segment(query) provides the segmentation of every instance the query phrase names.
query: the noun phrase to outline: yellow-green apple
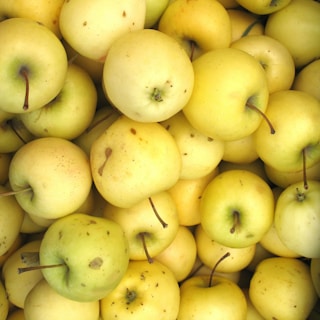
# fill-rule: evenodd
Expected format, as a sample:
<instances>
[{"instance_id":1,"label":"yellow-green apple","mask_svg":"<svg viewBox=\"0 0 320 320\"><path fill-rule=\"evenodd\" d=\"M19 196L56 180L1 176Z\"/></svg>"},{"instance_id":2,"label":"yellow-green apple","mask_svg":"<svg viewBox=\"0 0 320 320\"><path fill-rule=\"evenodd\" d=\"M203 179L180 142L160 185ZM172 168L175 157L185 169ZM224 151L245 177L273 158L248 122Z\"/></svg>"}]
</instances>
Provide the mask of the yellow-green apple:
<instances>
[{"instance_id":1,"label":"yellow-green apple","mask_svg":"<svg viewBox=\"0 0 320 320\"><path fill-rule=\"evenodd\" d=\"M195 233L195 238L197 249L197 253L200 260L207 266L212 269L216 264L220 258L222 256L228 252L230 253L230 256L217 265L215 271L220 272L227 273L231 273L240 271L247 267L254 257L256 244L251 245L247 247L239 248L231 248L223 245L215 241L210 239L208 235L205 232L200 223L196 228Z\"/></svg>"},{"instance_id":2,"label":"yellow-green apple","mask_svg":"<svg viewBox=\"0 0 320 320\"><path fill-rule=\"evenodd\" d=\"M20 232L10 247L4 254L0 255L0 268L2 268L2 267L8 258L25 243L26 239L26 235L21 233Z\"/></svg>"},{"instance_id":3,"label":"yellow-green apple","mask_svg":"<svg viewBox=\"0 0 320 320\"><path fill-rule=\"evenodd\" d=\"M83 149L89 157L92 144L120 115L120 113L109 105L104 105L97 109L91 122L82 134L81 134L72 141Z\"/></svg>"},{"instance_id":4,"label":"yellow-green apple","mask_svg":"<svg viewBox=\"0 0 320 320\"><path fill-rule=\"evenodd\" d=\"M248 35L260 35L264 33L264 26L261 17L245 10L237 8L232 9L228 9L227 11L229 15L231 24L231 45L235 41L239 39Z\"/></svg>"},{"instance_id":5,"label":"yellow-green apple","mask_svg":"<svg viewBox=\"0 0 320 320\"><path fill-rule=\"evenodd\" d=\"M309 258L320 258L320 181L312 180L308 180L308 189L306 190L303 181L298 182L291 185L284 189L279 196L276 202L274 218L274 226L281 241L291 250L299 255Z\"/></svg>"},{"instance_id":6,"label":"yellow-green apple","mask_svg":"<svg viewBox=\"0 0 320 320\"><path fill-rule=\"evenodd\" d=\"M264 259L257 267L251 279L249 289L249 296L253 305L264 319L285 319L289 320L306 319L317 301L318 297L312 282L310 271L309 267L302 261L294 258L275 257Z\"/></svg>"},{"instance_id":7,"label":"yellow-green apple","mask_svg":"<svg viewBox=\"0 0 320 320\"><path fill-rule=\"evenodd\" d=\"M104 62L106 56L111 45L116 39L122 35L135 30L143 29L145 20L146 10L146 4L145 0L123 0L115 2L111 0L75 0L71 1L65 1L62 6L59 17L59 25L62 36L78 53L88 58Z\"/></svg>"},{"instance_id":8,"label":"yellow-green apple","mask_svg":"<svg viewBox=\"0 0 320 320\"><path fill-rule=\"evenodd\" d=\"M320 56L320 41L317 40L320 38L320 30L319 26L320 16L320 4L318 1L308 0L291 0L289 4L280 10L269 15L265 27L265 34L277 40L287 47L294 60L296 68L301 68Z\"/></svg>"},{"instance_id":9,"label":"yellow-green apple","mask_svg":"<svg viewBox=\"0 0 320 320\"><path fill-rule=\"evenodd\" d=\"M128 242L120 225L110 220L81 213L74 213L58 219L49 226L42 239L39 252L40 266L43 275L53 289L66 298L77 301L86 302L98 300L110 293L118 284L123 276L127 268L129 260ZM47 269L46 266L52 266Z\"/></svg>"},{"instance_id":10,"label":"yellow-green apple","mask_svg":"<svg viewBox=\"0 0 320 320\"><path fill-rule=\"evenodd\" d=\"M235 248L242 248L250 246L259 242L262 237L271 226L274 216L274 199L272 191L269 185L258 175L246 170L228 170L217 175L207 186L202 195L200 206L201 224L204 230L211 239L225 246Z\"/></svg>"},{"instance_id":11,"label":"yellow-green apple","mask_svg":"<svg viewBox=\"0 0 320 320\"><path fill-rule=\"evenodd\" d=\"M131 260L142 260L151 259L156 255L168 247L175 238L178 231L179 225L178 217L174 200L166 190L153 195L128 208L123 208L114 206L108 203L105 208L102 216L119 224L122 228L129 243L129 256Z\"/></svg>"},{"instance_id":12,"label":"yellow-green apple","mask_svg":"<svg viewBox=\"0 0 320 320\"><path fill-rule=\"evenodd\" d=\"M185 280L190 273L193 267L196 260L197 254L197 249L195 240L193 234L189 228L185 226L180 225L177 232L176 236L168 247L154 257L154 260L158 261L168 267L173 273L175 277L178 282Z\"/></svg>"},{"instance_id":13,"label":"yellow-green apple","mask_svg":"<svg viewBox=\"0 0 320 320\"><path fill-rule=\"evenodd\" d=\"M39 109L26 113L20 114L19 116L28 131L37 137L48 137L46 136L58 137L71 140L77 137L85 131L93 119L96 110L97 98L97 91L92 79L86 71L80 67L74 64L69 64L64 85L58 95L49 103Z\"/></svg>"},{"instance_id":14,"label":"yellow-green apple","mask_svg":"<svg viewBox=\"0 0 320 320\"><path fill-rule=\"evenodd\" d=\"M15 306L20 308L24 307L25 298L33 287L43 278L42 274L40 270L35 270L31 272L26 272L22 274L17 273L19 268L29 267L33 262L33 255L36 255L40 248L41 240L34 240L25 243L12 254L6 261L3 266L2 271L2 275L10 303Z\"/></svg>"},{"instance_id":15,"label":"yellow-green apple","mask_svg":"<svg viewBox=\"0 0 320 320\"><path fill-rule=\"evenodd\" d=\"M12 158L12 154L10 153L0 153L0 185L4 185L8 180L8 176L10 163Z\"/></svg>"},{"instance_id":16,"label":"yellow-green apple","mask_svg":"<svg viewBox=\"0 0 320 320\"><path fill-rule=\"evenodd\" d=\"M24 211L24 215L22 224L20 230L21 233L27 234L31 234L38 233L42 232L46 230L46 227L38 224L32 219L28 213Z\"/></svg>"},{"instance_id":17,"label":"yellow-green apple","mask_svg":"<svg viewBox=\"0 0 320 320\"><path fill-rule=\"evenodd\" d=\"M278 91L290 89L293 83L295 76L295 66L293 58L288 49L279 41L263 34L258 35L252 35L241 38L231 44L231 47L242 50L250 54L257 59L265 70L268 84L269 94Z\"/></svg>"},{"instance_id":18,"label":"yellow-green apple","mask_svg":"<svg viewBox=\"0 0 320 320\"><path fill-rule=\"evenodd\" d=\"M28 18L38 22L50 29L57 37L61 37L59 26L59 20L60 10L64 0L49 1L47 0L17 0L8 0L0 3L0 20L17 17L24 18Z\"/></svg>"},{"instance_id":19,"label":"yellow-green apple","mask_svg":"<svg viewBox=\"0 0 320 320\"><path fill-rule=\"evenodd\" d=\"M213 139L203 134L191 126L191 125L182 112L179 112L161 123L173 137L175 140L181 153L182 163L180 179L197 179L209 175L218 165L222 159L224 152L224 142L219 140Z\"/></svg>"},{"instance_id":20,"label":"yellow-green apple","mask_svg":"<svg viewBox=\"0 0 320 320\"><path fill-rule=\"evenodd\" d=\"M308 93L320 100L320 93L319 89L320 85L320 76L319 78L320 70L320 58L317 59L311 62L304 67L296 74L292 87L292 89L297 90L303 91Z\"/></svg>"},{"instance_id":21,"label":"yellow-green apple","mask_svg":"<svg viewBox=\"0 0 320 320\"><path fill-rule=\"evenodd\" d=\"M265 320L265 317L264 319L253 305L250 299L249 293L249 289L247 288L242 288L242 290L246 298L247 304L247 313L246 320Z\"/></svg>"},{"instance_id":22,"label":"yellow-green apple","mask_svg":"<svg viewBox=\"0 0 320 320\"><path fill-rule=\"evenodd\" d=\"M146 14L145 19L144 28L151 28L155 26L164 12L168 5L170 0L146 0Z\"/></svg>"},{"instance_id":23,"label":"yellow-green apple","mask_svg":"<svg viewBox=\"0 0 320 320\"><path fill-rule=\"evenodd\" d=\"M205 53L195 60L193 62L195 78L194 83L194 88L190 99L183 109L184 114L192 126L204 134L214 139L226 141L241 139L253 133L259 126L263 118L261 114L266 111L269 95L265 71L261 65L253 56L239 49L228 47L229 48L217 49Z\"/></svg>"},{"instance_id":24,"label":"yellow-green apple","mask_svg":"<svg viewBox=\"0 0 320 320\"><path fill-rule=\"evenodd\" d=\"M47 219L55 219L64 216L73 212L84 202L90 191L92 184L92 178L90 168L89 159L82 149L68 140L54 137L45 137L36 139L26 144L15 153L10 164L9 173L9 177L10 185L20 206L28 213Z\"/></svg>"},{"instance_id":25,"label":"yellow-green apple","mask_svg":"<svg viewBox=\"0 0 320 320\"><path fill-rule=\"evenodd\" d=\"M151 264L146 260L142 261L130 261L127 271L118 286L107 296L102 299L100 303L101 317L102 320L121 319L139 320L144 319L151 319L155 317L159 320L169 320L176 319L178 314L180 298L178 282L176 280L172 271L168 268L156 260Z\"/></svg>"},{"instance_id":26,"label":"yellow-green apple","mask_svg":"<svg viewBox=\"0 0 320 320\"><path fill-rule=\"evenodd\" d=\"M230 319L239 320L244 320L247 312L247 306L246 299L242 291L238 285L232 281L228 279L214 275L212 281L210 281L210 276L194 276L184 281L180 288L180 304L179 313L177 319L180 320L207 320L211 319L220 320Z\"/></svg>"},{"instance_id":27,"label":"yellow-green apple","mask_svg":"<svg viewBox=\"0 0 320 320\"><path fill-rule=\"evenodd\" d=\"M178 214L179 224L185 226L194 226L200 223L200 200L203 192L205 188L208 184L219 172L217 167L213 172L203 177L196 179L179 179L172 187L167 190L171 195L175 202Z\"/></svg>"},{"instance_id":28,"label":"yellow-green apple","mask_svg":"<svg viewBox=\"0 0 320 320\"><path fill-rule=\"evenodd\" d=\"M107 98L118 110L128 117L134 120L144 122L157 122L166 120L181 110L189 99L192 93L194 81L194 75L192 63L183 48L171 37L155 29L145 29L127 33L115 40L111 46L104 64L102 84Z\"/></svg>"},{"instance_id":29,"label":"yellow-green apple","mask_svg":"<svg viewBox=\"0 0 320 320\"><path fill-rule=\"evenodd\" d=\"M12 113L23 113L38 109L53 99L60 91L64 85L67 69L67 57L66 52L61 42L58 38L51 30L39 23L33 20L25 18L11 18L0 22L0 40L1 44L0 67L0 81L2 84L0 90L1 100L0 105L0 109Z\"/></svg>"},{"instance_id":30,"label":"yellow-green apple","mask_svg":"<svg viewBox=\"0 0 320 320\"><path fill-rule=\"evenodd\" d=\"M317 120L320 118L320 101L305 92L294 90L284 90L270 94L266 115L273 125L275 129L275 134L271 134L268 126L264 121L254 133L256 150L263 162L279 171L291 172L303 170L304 167L308 168L320 161L320 127Z\"/></svg>"},{"instance_id":31,"label":"yellow-green apple","mask_svg":"<svg viewBox=\"0 0 320 320\"><path fill-rule=\"evenodd\" d=\"M0 281L0 307L1 305L0 312L0 320L6 320L9 313L9 310L10 306L5 287L1 280Z\"/></svg>"},{"instance_id":32,"label":"yellow-green apple","mask_svg":"<svg viewBox=\"0 0 320 320\"><path fill-rule=\"evenodd\" d=\"M23 218L24 214L22 209L15 198L10 196L1 196L1 192L2 193L10 192L7 187L0 185L0 222L1 220L0 229L0 256L6 253L12 245L20 232L21 224L22 226Z\"/></svg>"},{"instance_id":33,"label":"yellow-green apple","mask_svg":"<svg viewBox=\"0 0 320 320\"><path fill-rule=\"evenodd\" d=\"M268 15L272 13L280 10L286 7L291 1L292 0L277 0L273 1L265 0L258 0L254 1L246 0L236 0L239 5L244 8L250 12L260 15Z\"/></svg>"},{"instance_id":34,"label":"yellow-green apple","mask_svg":"<svg viewBox=\"0 0 320 320\"><path fill-rule=\"evenodd\" d=\"M315 288L319 297L320 297L320 258L312 258L310 262L310 271L312 280Z\"/></svg>"},{"instance_id":35,"label":"yellow-green apple","mask_svg":"<svg viewBox=\"0 0 320 320\"><path fill-rule=\"evenodd\" d=\"M225 48L229 47L231 40L231 25L229 16L227 11L219 1L205 0L176 0L167 7L160 19L158 26L158 30L174 38L184 49L190 59L194 60L204 53L219 48Z\"/></svg>"},{"instance_id":36,"label":"yellow-green apple","mask_svg":"<svg viewBox=\"0 0 320 320\"><path fill-rule=\"evenodd\" d=\"M120 116L96 139L92 145L90 155L93 180L97 189L106 200L115 206L128 208L136 204L152 195L170 188L177 182L180 176L181 166L181 156L177 145L173 137L163 126L158 123L144 123L135 121L125 116Z\"/></svg>"},{"instance_id":37,"label":"yellow-green apple","mask_svg":"<svg viewBox=\"0 0 320 320\"><path fill-rule=\"evenodd\" d=\"M44 278L36 284L28 294L25 301L24 312L25 320L39 320L44 318L48 320L55 320L53 319L66 320L74 319L81 320L97 320L99 317L99 300L84 302L75 301L67 298L61 295L54 290Z\"/></svg>"}]
</instances>

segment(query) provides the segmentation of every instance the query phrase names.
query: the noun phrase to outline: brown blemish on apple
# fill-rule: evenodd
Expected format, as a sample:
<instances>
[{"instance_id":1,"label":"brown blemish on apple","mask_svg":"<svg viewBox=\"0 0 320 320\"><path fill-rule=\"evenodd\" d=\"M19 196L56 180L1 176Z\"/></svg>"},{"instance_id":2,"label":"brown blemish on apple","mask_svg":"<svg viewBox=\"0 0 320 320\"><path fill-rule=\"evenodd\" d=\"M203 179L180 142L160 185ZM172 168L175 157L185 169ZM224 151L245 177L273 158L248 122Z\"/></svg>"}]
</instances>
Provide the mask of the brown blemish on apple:
<instances>
[{"instance_id":1,"label":"brown blemish on apple","mask_svg":"<svg viewBox=\"0 0 320 320\"><path fill-rule=\"evenodd\" d=\"M103 259L101 257L97 257L95 258L90 262L88 266L89 266L89 268L97 270L100 269L103 264Z\"/></svg>"},{"instance_id":2,"label":"brown blemish on apple","mask_svg":"<svg viewBox=\"0 0 320 320\"><path fill-rule=\"evenodd\" d=\"M122 17L124 17L125 19L126 15L126 11L124 10L122 13Z\"/></svg>"},{"instance_id":3,"label":"brown blemish on apple","mask_svg":"<svg viewBox=\"0 0 320 320\"><path fill-rule=\"evenodd\" d=\"M98 170L98 174L101 176L102 176L104 168L106 164L112 153L112 149L108 147L105 150L105 160Z\"/></svg>"},{"instance_id":4,"label":"brown blemish on apple","mask_svg":"<svg viewBox=\"0 0 320 320\"><path fill-rule=\"evenodd\" d=\"M136 135L136 129L132 128L131 127L130 132L134 135Z\"/></svg>"},{"instance_id":5,"label":"brown blemish on apple","mask_svg":"<svg viewBox=\"0 0 320 320\"><path fill-rule=\"evenodd\" d=\"M84 21L82 25L85 26L87 26L87 21Z\"/></svg>"}]
</instances>

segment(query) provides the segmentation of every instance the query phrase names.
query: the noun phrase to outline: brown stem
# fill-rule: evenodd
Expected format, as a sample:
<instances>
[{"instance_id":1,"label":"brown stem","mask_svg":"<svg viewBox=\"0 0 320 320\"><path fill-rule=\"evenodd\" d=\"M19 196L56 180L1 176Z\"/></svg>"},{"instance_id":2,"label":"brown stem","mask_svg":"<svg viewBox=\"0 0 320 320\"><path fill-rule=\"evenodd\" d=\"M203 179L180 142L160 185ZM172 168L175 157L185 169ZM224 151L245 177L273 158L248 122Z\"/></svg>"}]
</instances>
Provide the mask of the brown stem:
<instances>
[{"instance_id":1,"label":"brown stem","mask_svg":"<svg viewBox=\"0 0 320 320\"><path fill-rule=\"evenodd\" d=\"M192 40L190 40L190 45L191 49L190 60L193 61L194 57L195 47L196 49L196 43Z\"/></svg>"},{"instance_id":2,"label":"brown stem","mask_svg":"<svg viewBox=\"0 0 320 320\"><path fill-rule=\"evenodd\" d=\"M225 259L230 256L230 252L225 253L218 261L217 261L212 270L210 274L209 280L209 284L208 287L211 287L212 286L213 278L214 273L218 265Z\"/></svg>"},{"instance_id":3,"label":"brown stem","mask_svg":"<svg viewBox=\"0 0 320 320\"><path fill-rule=\"evenodd\" d=\"M161 217L158 212L151 198L152 197L147 198L149 199L149 202L157 218L162 225L163 228L166 228L168 225Z\"/></svg>"},{"instance_id":4,"label":"brown stem","mask_svg":"<svg viewBox=\"0 0 320 320\"><path fill-rule=\"evenodd\" d=\"M302 155L303 169L303 175L304 189L307 190L308 188L307 176L306 159L306 149L305 147L302 151Z\"/></svg>"},{"instance_id":5,"label":"brown stem","mask_svg":"<svg viewBox=\"0 0 320 320\"><path fill-rule=\"evenodd\" d=\"M53 268L64 266L67 266L63 263L59 264L49 265L41 265L26 267L18 268L18 272L19 274L30 271L40 270L44 269Z\"/></svg>"},{"instance_id":6,"label":"brown stem","mask_svg":"<svg viewBox=\"0 0 320 320\"><path fill-rule=\"evenodd\" d=\"M230 232L231 234L235 233L236 229L236 228L240 223L240 215L239 211L235 210L234 210L232 214L233 214L233 221L234 221L233 225L230 230Z\"/></svg>"},{"instance_id":7,"label":"brown stem","mask_svg":"<svg viewBox=\"0 0 320 320\"><path fill-rule=\"evenodd\" d=\"M33 188L29 187L28 188L15 191L9 191L0 193L0 197L6 196L10 196L19 194L25 192L32 191L32 189Z\"/></svg>"},{"instance_id":8,"label":"brown stem","mask_svg":"<svg viewBox=\"0 0 320 320\"><path fill-rule=\"evenodd\" d=\"M23 110L25 110L25 111L29 109L29 87L28 70L24 67L23 66L20 70L20 75L24 78L26 86L25 95L25 97L23 106Z\"/></svg>"},{"instance_id":9,"label":"brown stem","mask_svg":"<svg viewBox=\"0 0 320 320\"><path fill-rule=\"evenodd\" d=\"M141 232L140 234L139 232L139 236L142 242L143 248L145 252L147 259L150 264L153 263L153 259L152 258L149 254L146 243L145 238L146 234L145 232Z\"/></svg>"}]
</instances>

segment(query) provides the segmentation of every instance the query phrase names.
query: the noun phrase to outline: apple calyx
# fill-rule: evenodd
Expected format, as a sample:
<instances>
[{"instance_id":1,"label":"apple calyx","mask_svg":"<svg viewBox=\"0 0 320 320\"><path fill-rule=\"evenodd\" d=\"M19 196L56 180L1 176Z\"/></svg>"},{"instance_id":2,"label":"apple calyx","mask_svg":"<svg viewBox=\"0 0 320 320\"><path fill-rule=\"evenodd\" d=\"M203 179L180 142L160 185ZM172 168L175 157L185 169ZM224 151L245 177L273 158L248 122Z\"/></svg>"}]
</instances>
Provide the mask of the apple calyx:
<instances>
[{"instance_id":1,"label":"apple calyx","mask_svg":"<svg viewBox=\"0 0 320 320\"><path fill-rule=\"evenodd\" d=\"M161 90L157 88L154 88L152 93L151 95L151 99L157 102L161 102L163 101L162 94Z\"/></svg>"},{"instance_id":2,"label":"apple calyx","mask_svg":"<svg viewBox=\"0 0 320 320\"><path fill-rule=\"evenodd\" d=\"M126 300L126 304L128 305L134 301L136 299L137 295L136 291L129 290L129 288L126 288L126 294L125 298Z\"/></svg>"},{"instance_id":3,"label":"apple calyx","mask_svg":"<svg viewBox=\"0 0 320 320\"><path fill-rule=\"evenodd\" d=\"M165 228L169 225L161 218L161 217L158 212L153 202L151 197L148 198L150 204L152 208L154 213L164 229Z\"/></svg>"},{"instance_id":4,"label":"apple calyx","mask_svg":"<svg viewBox=\"0 0 320 320\"><path fill-rule=\"evenodd\" d=\"M213 268L210 274L208 287L211 287L213 282L213 276L216 269L219 264L225 259L230 256L230 252L226 252L216 263Z\"/></svg>"},{"instance_id":5,"label":"apple calyx","mask_svg":"<svg viewBox=\"0 0 320 320\"><path fill-rule=\"evenodd\" d=\"M194 57L195 49L197 46L196 42L192 40L189 41L191 50L190 56L190 60L193 61Z\"/></svg>"},{"instance_id":6,"label":"apple calyx","mask_svg":"<svg viewBox=\"0 0 320 320\"><path fill-rule=\"evenodd\" d=\"M240 224L240 212L237 210L233 210L232 214L233 216L233 224L231 228L230 227L230 232L231 234L235 233L236 229Z\"/></svg>"},{"instance_id":7,"label":"apple calyx","mask_svg":"<svg viewBox=\"0 0 320 320\"><path fill-rule=\"evenodd\" d=\"M296 199L298 202L302 202L305 200L305 196L306 197L304 192L300 191L299 188L296 188Z\"/></svg>"},{"instance_id":8,"label":"apple calyx","mask_svg":"<svg viewBox=\"0 0 320 320\"><path fill-rule=\"evenodd\" d=\"M25 86L26 88L25 93L25 97L23 106L23 110L25 110L25 111L29 109L29 86L28 69L26 67L22 67L19 72L20 75L24 78L25 82Z\"/></svg>"},{"instance_id":9,"label":"apple calyx","mask_svg":"<svg viewBox=\"0 0 320 320\"><path fill-rule=\"evenodd\" d=\"M265 114L266 113L264 113L257 107L250 102L250 98L246 103L246 107L250 108L250 109L255 111L261 115L267 123L268 124L270 128L270 132L271 134L275 134L276 131L275 130L271 122Z\"/></svg>"},{"instance_id":10,"label":"apple calyx","mask_svg":"<svg viewBox=\"0 0 320 320\"><path fill-rule=\"evenodd\" d=\"M145 238L148 234L147 232L140 232L138 235L138 237L140 237L143 247L144 251L145 251L146 257L149 263L152 264L154 260L153 259L150 255L148 251L146 243Z\"/></svg>"},{"instance_id":11,"label":"apple calyx","mask_svg":"<svg viewBox=\"0 0 320 320\"><path fill-rule=\"evenodd\" d=\"M22 189L15 191L12 190L10 191L0 193L0 197L10 196L19 194L25 192L32 191L32 188L31 187L27 187L29 188Z\"/></svg>"}]
</instances>

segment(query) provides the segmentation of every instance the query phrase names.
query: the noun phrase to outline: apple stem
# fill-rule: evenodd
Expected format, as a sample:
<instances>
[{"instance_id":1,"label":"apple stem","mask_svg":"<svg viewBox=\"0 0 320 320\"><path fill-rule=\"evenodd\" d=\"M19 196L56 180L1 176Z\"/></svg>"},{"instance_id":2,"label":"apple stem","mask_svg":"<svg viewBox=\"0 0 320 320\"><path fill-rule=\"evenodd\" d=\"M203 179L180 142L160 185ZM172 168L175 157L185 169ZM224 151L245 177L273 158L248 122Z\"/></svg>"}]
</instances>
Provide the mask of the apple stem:
<instances>
[{"instance_id":1,"label":"apple stem","mask_svg":"<svg viewBox=\"0 0 320 320\"><path fill-rule=\"evenodd\" d=\"M24 67L23 66L20 70L20 75L24 78L26 86L25 95L24 103L23 106L23 110L28 110L29 108L29 85L28 72L26 68Z\"/></svg>"},{"instance_id":2,"label":"apple stem","mask_svg":"<svg viewBox=\"0 0 320 320\"><path fill-rule=\"evenodd\" d=\"M247 107L255 111L261 115L267 123L268 124L270 128L270 132L271 134L275 134L276 131L275 130L272 124L271 123L271 122L263 112L258 108L248 101L246 103L246 107Z\"/></svg>"},{"instance_id":3,"label":"apple stem","mask_svg":"<svg viewBox=\"0 0 320 320\"><path fill-rule=\"evenodd\" d=\"M190 40L190 45L191 49L190 60L193 61L194 57L195 47L196 49L196 43L192 40Z\"/></svg>"},{"instance_id":4,"label":"apple stem","mask_svg":"<svg viewBox=\"0 0 320 320\"><path fill-rule=\"evenodd\" d=\"M42 265L26 267L18 268L18 274L24 273L25 272L39 270L43 269L54 268L63 266L67 266L63 263L59 264L51 265Z\"/></svg>"},{"instance_id":5,"label":"apple stem","mask_svg":"<svg viewBox=\"0 0 320 320\"><path fill-rule=\"evenodd\" d=\"M162 225L163 228L166 228L168 225L161 217L158 212L153 202L151 197L147 198L149 199L149 202L157 218Z\"/></svg>"},{"instance_id":6,"label":"apple stem","mask_svg":"<svg viewBox=\"0 0 320 320\"><path fill-rule=\"evenodd\" d=\"M232 228L231 226L230 232L231 234L235 233L237 225L238 226L240 222L240 215L239 211L235 210L234 210L232 214L233 214L233 218L234 222Z\"/></svg>"},{"instance_id":7,"label":"apple stem","mask_svg":"<svg viewBox=\"0 0 320 320\"><path fill-rule=\"evenodd\" d=\"M0 197L9 196L15 195L25 192L32 191L32 189L33 188L29 187L28 188L15 191L9 191L1 193L0 192Z\"/></svg>"},{"instance_id":8,"label":"apple stem","mask_svg":"<svg viewBox=\"0 0 320 320\"><path fill-rule=\"evenodd\" d=\"M161 92L158 88L154 88L152 94L152 96L151 96L153 100L155 100L157 102L162 102L163 100L161 93Z\"/></svg>"},{"instance_id":9,"label":"apple stem","mask_svg":"<svg viewBox=\"0 0 320 320\"><path fill-rule=\"evenodd\" d=\"M218 261L217 261L212 270L210 274L209 280L209 284L208 287L211 287L212 286L213 278L214 273L218 265L225 259L230 256L230 252L225 253Z\"/></svg>"},{"instance_id":10,"label":"apple stem","mask_svg":"<svg viewBox=\"0 0 320 320\"><path fill-rule=\"evenodd\" d=\"M303 175L304 189L307 190L308 188L307 176L306 159L306 149L305 147L302 151L302 155L303 167Z\"/></svg>"},{"instance_id":11,"label":"apple stem","mask_svg":"<svg viewBox=\"0 0 320 320\"><path fill-rule=\"evenodd\" d=\"M139 232L139 236L142 242L143 248L145 252L147 259L150 264L153 263L153 259L152 258L149 254L146 244L145 238L146 234L145 232L141 232L140 234Z\"/></svg>"}]
</instances>

